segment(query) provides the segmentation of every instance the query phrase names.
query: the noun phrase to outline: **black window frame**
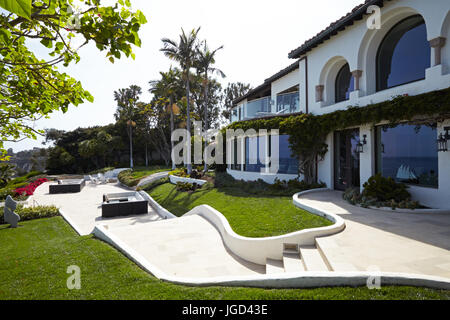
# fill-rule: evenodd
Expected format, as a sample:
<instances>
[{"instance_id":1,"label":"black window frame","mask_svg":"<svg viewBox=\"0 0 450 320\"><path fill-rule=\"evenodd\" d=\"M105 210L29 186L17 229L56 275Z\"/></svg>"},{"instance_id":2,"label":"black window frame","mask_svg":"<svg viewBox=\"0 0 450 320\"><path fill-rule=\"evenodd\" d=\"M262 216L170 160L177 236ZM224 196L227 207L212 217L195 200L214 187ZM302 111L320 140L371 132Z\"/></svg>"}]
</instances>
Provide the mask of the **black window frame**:
<instances>
[{"instance_id":1,"label":"black window frame","mask_svg":"<svg viewBox=\"0 0 450 320\"><path fill-rule=\"evenodd\" d=\"M378 47L375 62L375 72L376 76L375 80L376 84L376 92L380 92L386 90L409 84L420 81L425 80L425 76L421 78L414 80L409 81L389 87L390 86L386 86L386 88L382 88L381 83L381 78L380 62L379 64L380 58L381 50L385 42L389 36L390 36L394 29L408 20L417 18L421 18L422 23L418 24L406 31L403 35L415 28L423 24L427 27L424 18L419 14L415 14L403 19L397 23L392 27L390 29L383 38ZM428 68L432 66L430 61L430 65ZM430 56L431 54L431 47L430 49ZM399 43L397 42L396 46Z\"/></svg>"}]
</instances>

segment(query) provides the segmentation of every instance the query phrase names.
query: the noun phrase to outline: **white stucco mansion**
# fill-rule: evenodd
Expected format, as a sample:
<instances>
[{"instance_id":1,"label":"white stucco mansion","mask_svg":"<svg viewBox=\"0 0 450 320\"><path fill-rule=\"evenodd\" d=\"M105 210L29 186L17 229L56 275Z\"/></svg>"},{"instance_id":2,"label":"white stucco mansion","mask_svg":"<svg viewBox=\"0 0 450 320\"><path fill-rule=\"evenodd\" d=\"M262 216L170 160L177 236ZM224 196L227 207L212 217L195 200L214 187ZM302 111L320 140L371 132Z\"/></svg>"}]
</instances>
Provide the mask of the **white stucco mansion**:
<instances>
[{"instance_id":1,"label":"white stucco mansion","mask_svg":"<svg viewBox=\"0 0 450 320\"><path fill-rule=\"evenodd\" d=\"M450 1L446 0L368 0L290 53L289 57L296 60L293 64L264 81L261 85L234 101L235 106L232 111L232 122L266 117L285 116L302 113L321 115L354 106L362 107L392 99L397 96L406 95L412 96L450 87ZM430 124L401 123L395 127L387 126L383 123L368 125L330 133L327 138L328 151L324 159L317 163L317 180L326 183L329 188L344 190L349 187L360 187L377 172L409 184L412 196L425 205L436 208L450 208L450 119L440 119ZM269 183L276 179L289 180L297 177L298 160L291 155L287 136L280 136L280 167L277 175L261 175L261 166L248 161L255 155L249 154L248 142L252 137L243 143L242 164L228 165L228 173L237 179L252 180L263 179ZM381 8L381 29L369 29L367 25L368 9L373 4ZM438 151L438 141L448 140L448 147Z\"/></svg>"}]
</instances>

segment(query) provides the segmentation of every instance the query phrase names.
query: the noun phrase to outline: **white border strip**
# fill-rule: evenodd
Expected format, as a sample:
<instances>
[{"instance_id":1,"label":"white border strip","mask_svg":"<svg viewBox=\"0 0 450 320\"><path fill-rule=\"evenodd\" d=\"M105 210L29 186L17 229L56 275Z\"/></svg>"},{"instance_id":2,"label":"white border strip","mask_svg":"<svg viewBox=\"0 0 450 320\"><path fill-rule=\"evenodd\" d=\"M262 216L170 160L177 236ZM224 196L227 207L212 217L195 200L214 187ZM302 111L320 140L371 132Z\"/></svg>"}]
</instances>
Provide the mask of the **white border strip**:
<instances>
[{"instance_id":1,"label":"white border strip","mask_svg":"<svg viewBox=\"0 0 450 320\"><path fill-rule=\"evenodd\" d=\"M60 214L67 223L81 236L87 235L86 234L82 232L69 216L62 211L60 207L59 209L58 207Z\"/></svg>"},{"instance_id":2,"label":"white border strip","mask_svg":"<svg viewBox=\"0 0 450 320\"><path fill-rule=\"evenodd\" d=\"M206 180L202 180L190 178L174 176L175 175L169 175L170 182L173 184L177 184L177 182L196 184L200 185L200 186L206 183L207 182Z\"/></svg>"}]
</instances>

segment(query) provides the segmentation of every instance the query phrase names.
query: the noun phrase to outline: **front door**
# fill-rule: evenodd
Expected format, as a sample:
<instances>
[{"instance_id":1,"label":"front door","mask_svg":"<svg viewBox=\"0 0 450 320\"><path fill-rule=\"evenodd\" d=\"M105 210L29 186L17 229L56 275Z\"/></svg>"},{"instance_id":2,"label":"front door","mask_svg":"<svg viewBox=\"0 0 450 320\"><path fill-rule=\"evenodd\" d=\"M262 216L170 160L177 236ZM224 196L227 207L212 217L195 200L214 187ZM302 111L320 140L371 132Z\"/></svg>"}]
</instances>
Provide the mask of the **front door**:
<instances>
[{"instance_id":1,"label":"front door","mask_svg":"<svg viewBox=\"0 0 450 320\"><path fill-rule=\"evenodd\" d=\"M334 141L335 151L334 149L335 165L334 175L335 185L335 189L344 191L349 188L354 187L360 187L360 156L356 149L359 141L359 129L350 129L352 130L347 130L335 132Z\"/></svg>"}]
</instances>

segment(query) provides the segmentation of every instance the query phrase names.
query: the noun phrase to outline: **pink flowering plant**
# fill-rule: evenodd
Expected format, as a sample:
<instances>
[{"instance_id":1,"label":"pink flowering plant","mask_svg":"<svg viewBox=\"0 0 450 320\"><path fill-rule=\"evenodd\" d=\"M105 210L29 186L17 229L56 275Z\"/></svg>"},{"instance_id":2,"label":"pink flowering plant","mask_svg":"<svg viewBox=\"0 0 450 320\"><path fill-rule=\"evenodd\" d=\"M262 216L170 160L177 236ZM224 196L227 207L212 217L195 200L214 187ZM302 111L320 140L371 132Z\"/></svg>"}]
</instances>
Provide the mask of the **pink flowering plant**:
<instances>
[{"instance_id":1,"label":"pink flowering plant","mask_svg":"<svg viewBox=\"0 0 450 320\"><path fill-rule=\"evenodd\" d=\"M29 196L33 195L37 187L44 183L48 181L48 179L44 178L40 178L23 187L17 188L13 191L14 196L18 196L16 197L23 196Z\"/></svg>"}]
</instances>

